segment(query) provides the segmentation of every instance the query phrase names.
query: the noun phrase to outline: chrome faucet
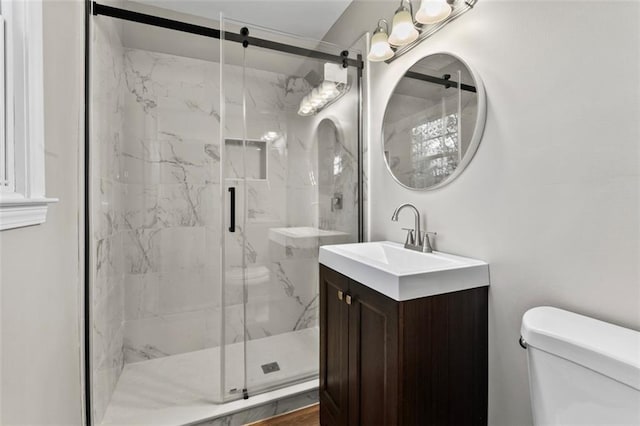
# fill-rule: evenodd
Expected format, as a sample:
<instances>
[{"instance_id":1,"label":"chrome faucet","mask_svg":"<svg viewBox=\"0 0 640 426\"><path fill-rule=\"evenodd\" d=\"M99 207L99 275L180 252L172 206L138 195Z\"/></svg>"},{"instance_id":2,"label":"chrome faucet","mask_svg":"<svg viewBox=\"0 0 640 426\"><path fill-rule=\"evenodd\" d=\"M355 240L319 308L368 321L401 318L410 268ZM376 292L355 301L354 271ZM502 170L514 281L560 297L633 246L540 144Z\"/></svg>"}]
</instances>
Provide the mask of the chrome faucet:
<instances>
[{"instance_id":1,"label":"chrome faucet","mask_svg":"<svg viewBox=\"0 0 640 426\"><path fill-rule=\"evenodd\" d=\"M402 228L408 231L404 246L405 248L418 251L429 253L433 251L429 236L431 234L436 235L436 233L430 232L425 232L424 235L421 231L420 218L419 210L411 203L404 203L396 208L391 218L392 221L398 221L399 212L408 207L412 209L414 213L415 222L414 223L414 229Z\"/></svg>"}]
</instances>

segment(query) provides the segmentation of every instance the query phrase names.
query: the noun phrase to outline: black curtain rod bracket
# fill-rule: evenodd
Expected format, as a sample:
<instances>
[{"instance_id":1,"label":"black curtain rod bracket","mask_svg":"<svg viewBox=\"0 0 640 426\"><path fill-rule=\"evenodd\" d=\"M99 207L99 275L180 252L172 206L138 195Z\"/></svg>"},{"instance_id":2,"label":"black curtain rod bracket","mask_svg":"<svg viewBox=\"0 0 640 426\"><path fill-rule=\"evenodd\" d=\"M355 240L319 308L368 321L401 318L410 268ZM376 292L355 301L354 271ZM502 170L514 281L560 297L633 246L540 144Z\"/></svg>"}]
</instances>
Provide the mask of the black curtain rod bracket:
<instances>
[{"instance_id":1,"label":"black curtain rod bracket","mask_svg":"<svg viewBox=\"0 0 640 426\"><path fill-rule=\"evenodd\" d=\"M247 38L248 38L249 34L249 29L246 27L242 27L240 31L240 34L243 38L242 44L244 48L247 48L249 46L249 42Z\"/></svg>"}]
</instances>

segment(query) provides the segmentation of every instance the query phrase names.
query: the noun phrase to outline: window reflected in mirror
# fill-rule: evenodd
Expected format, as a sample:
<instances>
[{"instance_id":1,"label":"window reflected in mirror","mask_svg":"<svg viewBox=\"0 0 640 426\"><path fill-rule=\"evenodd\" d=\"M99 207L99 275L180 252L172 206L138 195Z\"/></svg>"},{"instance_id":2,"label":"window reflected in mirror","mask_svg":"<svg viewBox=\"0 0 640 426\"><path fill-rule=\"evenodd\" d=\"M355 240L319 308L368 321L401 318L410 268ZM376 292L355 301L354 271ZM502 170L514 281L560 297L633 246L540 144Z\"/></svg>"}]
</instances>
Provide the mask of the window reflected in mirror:
<instances>
[{"instance_id":1,"label":"window reflected in mirror","mask_svg":"<svg viewBox=\"0 0 640 426\"><path fill-rule=\"evenodd\" d=\"M485 109L484 90L475 75L462 60L450 54L436 54L421 59L406 72L397 85L388 103L383 122L383 147L386 164L393 177L402 185L414 189L431 189L439 187L454 179L468 163L476 150L484 126Z\"/></svg>"}]
</instances>

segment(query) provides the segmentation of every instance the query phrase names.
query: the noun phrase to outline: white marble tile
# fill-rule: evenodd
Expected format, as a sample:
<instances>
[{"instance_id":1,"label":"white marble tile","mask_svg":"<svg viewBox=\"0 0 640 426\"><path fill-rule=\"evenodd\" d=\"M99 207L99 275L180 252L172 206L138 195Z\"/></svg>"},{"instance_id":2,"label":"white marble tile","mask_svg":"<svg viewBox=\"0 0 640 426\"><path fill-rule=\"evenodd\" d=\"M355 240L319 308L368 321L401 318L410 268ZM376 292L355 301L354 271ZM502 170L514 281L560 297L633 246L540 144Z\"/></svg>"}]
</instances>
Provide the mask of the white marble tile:
<instances>
[{"instance_id":1,"label":"white marble tile","mask_svg":"<svg viewBox=\"0 0 640 426\"><path fill-rule=\"evenodd\" d=\"M319 220L321 228L338 230L350 233L355 239L357 228L357 140L353 135L342 130L340 128L350 128L345 123L337 122L332 119L324 119L319 123L316 137L318 146L319 210L320 215ZM342 209L332 209L332 199L336 193L342 195Z\"/></svg>"},{"instance_id":2,"label":"white marble tile","mask_svg":"<svg viewBox=\"0 0 640 426\"><path fill-rule=\"evenodd\" d=\"M201 223L209 229L214 229L219 235L221 231L220 224L222 211L221 210L221 199L226 195L222 191L221 185L217 183L210 183L206 184L202 194L201 204L199 209L200 213Z\"/></svg>"},{"instance_id":3,"label":"white marble tile","mask_svg":"<svg viewBox=\"0 0 640 426\"><path fill-rule=\"evenodd\" d=\"M138 98L135 93L129 92L125 95L124 115L126 118L123 125L123 138L121 146L121 151L140 155L140 152L132 151L141 141L156 140L157 134L157 114L155 108L149 108L150 102L156 103L154 95L147 94L147 102L139 102L143 100Z\"/></svg>"},{"instance_id":4,"label":"white marble tile","mask_svg":"<svg viewBox=\"0 0 640 426\"><path fill-rule=\"evenodd\" d=\"M222 316L224 310L219 306L212 309L208 309L204 312L205 316L205 321L204 344L205 348L213 348L221 345L224 322Z\"/></svg>"},{"instance_id":5,"label":"white marble tile","mask_svg":"<svg viewBox=\"0 0 640 426\"><path fill-rule=\"evenodd\" d=\"M125 148L120 161L120 172L123 182L129 183L148 184L152 183L159 184L202 184L214 181L219 173L216 169L215 158L210 157L216 153L211 147L201 143L190 143L171 141L140 140L132 146Z\"/></svg>"},{"instance_id":6,"label":"white marble tile","mask_svg":"<svg viewBox=\"0 0 640 426\"><path fill-rule=\"evenodd\" d=\"M161 164L157 151L158 145L146 141L139 142L150 149L157 150L153 152L149 151L145 152L145 157L139 157L124 151L119 159L119 168L120 178L123 183L130 184L148 184L160 183L161 169Z\"/></svg>"},{"instance_id":7,"label":"white marble tile","mask_svg":"<svg viewBox=\"0 0 640 426\"><path fill-rule=\"evenodd\" d=\"M205 183L220 183L221 179L220 156L220 147L219 143L214 143L210 144L204 144L205 162Z\"/></svg>"},{"instance_id":8,"label":"white marble tile","mask_svg":"<svg viewBox=\"0 0 640 426\"><path fill-rule=\"evenodd\" d=\"M265 257L266 253L259 253L254 246L255 243L261 244L261 241L255 241L256 235L250 231L251 226L247 225L247 231L239 224L237 219L234 233L226 233L225 238L225 268L238 268L243 266L243 256L244 258L244 265L254 265L258 263L259 257L261 261Z\"/></svg>"},{"instance_id":9,"label":"white marble tile","mask_svg":"<svg viewBox=\"0 0 640 426\"><path fill-rule=\"evenodd\" d=\"M124 263L122 255L122 234L116 233L99 240L93 242L94 246L94 257L93 261L96 284L93 289L92 296L95 304L100 301L104 300L109 291L118 284L124 269Z\"/></svg>"},{"instance_id":10,"label":"white marble tile","mask_svg":"<svg viewBox=\"0 0 640 426\"><path fill-rule=\"evenodd\" d=\"M275 282L281 290L281 294L299 299L303 304L311 299L318 291L318 261L316 256L312 258L291 258L274 260L271 265Z\"/></svg>"},{"instance_id":11,"label":"white marble tile","mask_svg":"<svg viewBox=\"0 0 640 426\"><path fill-rule=\"evenodd\" d=\"M92 146L90 160L92 200L91 222L92 226L91 257L92 268L91 295L92 364L94 368L92 375L94 387L93 410L94 418L100 421L106 409L123 366L122 352L124 308L122 237L119 231L122 224L122 189L119 167L120 151L123 139L125 96L124 58L119 27L114 22L99 20L94 27L92 42L92 60L90 125Z\"/></svg>"},{"instance_id":12,"label":"white marble tile","mask_svg":"<svg viewBox=\"0 0 640 426\"><path fill-rule=\"evenodd\" d=\"M158 219L160 226L166 229L174 227L200 227L208 224L212 225L215 221L212 210L203 208L212 202L213 195L211 191L207 191L207 186L203 185L194 185L186 184L163 184L158 186L159 197L159 201Z\"/></svg>"},{"instance_id":13,"label":"white marble tile","mask_svg":"<svg viewBox=\"0 0 640 426\"><path fill-rule=\"evenodd\" d=\"M249 221L248 217L245 234L247 248L249 246L248 254L252 254L251 258L248 255L246 261L248 266L257 265L268 265L269 259L269 241L268 237L269 233L269 228L280 225L282 222L269 222L265 223Z\"/></svg>"},{"instance_id":14,"label":"white marble tile","mask_svg":"<svg viewBox=\"0 0 640 426\"><path fill-rule=\"evenodd\" d=\"M247 211L246 213L248 222L257 223L263 222L278 223L283 223L286 218L286 213L284 201L286 196L286 188L282 186L275 186L269 181L254 181L252 182L247 182Z\"/></svg>"},{"instance_id":15,"label":"white marble tile","mask_svg":"<svg viewBox=\"0 0 640 426\"><path fill-rule=\"evenodd\" d=\"M159 304L160 294L159 286L160 280L160 273L144 273L142 274L125 274L124 280L125 294L125 320L132 320L152 317L157 316L160 312L160 302Z\"/></svg>"},{"instance_id":16,"label":"white marble tile","mask_svg":"<svg viewBox=\"0 0 640 426\"><path fill-rule=\"evenodd\" d=\"M209 261L206 250L206 236L203 228L191 227L173 227L171 228L163 228L159 234L159 254L158 256L160 269L165 272L174 270L180 268L193 270L204 268Z\"/></svg>"},{"instance_id":17,"label":"white marble tile","mask_svg":"<svg viewBox=\"0 0 640 426\"><path fill-rule=\"evenodd\" d=\"M159 279L159 310L164 314L203 310L209 309L219 305L220 294L219 279L213 279L213 273L208 271L204 268L193 269L177 268L164 271Z\"/></svg>"},{"instance_id":18,"label":"white marble tile","mask_svg":"<svg viewBox=\"0 0 640 426\"><path fill-rule=\"evenodd\" d=\"M199 350L205 348L205 311L193 311L127 321L125 325L124 346L125 362L129 363Z\"/></svg>"},{"instance_id":19,"label":"white marble tile","mask_svg":"<svg viewBox=\"0 0 640 426\"><path fill-rule=\"evenodd\" d=\"M97 367L114 363L109 358L114 352L114 348L121 347L123 337L121 331L124 318L124 287L120 284L115 286L100 300L95 302L92 311L92 318L93 348L92 357L94 362Z\"/></svg>"},{"instance_id":20,"label":"white marble tile","mask_svg":"<svg viewBox=\"0 0 640 426\"><path fill-rule=\"evenodd\" d=\"M148 184L124 184L122 187L123 208L122 206L122 226L124 230L134 230L144 228L155 228L159 226L160 208L159 189L158 185Z\"/></svg>"},{"instance_id":21,"label":"white marble tile","mask_svg":"<svg viewBox=\"0 0 640 426\"><path fill-rule=\"evenodd\" d=\"M224 319L225 341L226 344L234 343L243 341L245 335L244 306L241 304L232 304L234 305L225 304L223 311Z\"/></svg>"},{"instance_id":22,"label":"white marble tile","mask_svg":"<svg viewBox=\"0 0 640 426\"><path fill-rule=\"evenodd\" d=\"M137 104L148 114L157 107L157 101L154 89L154 82L152 76L154 68L156 65L156 55L147 52L136 50L126 50L124 59L126 83L127 89Z\"/></svg>"},{"instance_id":23,"label":"white marble tile","mask_svg":"<svg viewBox=\"0 0 640 426\"><path fill-rule=\"evenodd\" d=\"M270 185L274 188L285 188L287 181L287 157L288 153L286 147L286 135L282 135L280 138L269 143L268 148L268 165L267 172Z\"/></svg>"},{"instance_id":24,"label":"white marble tile","mask_svg":"<svg viewBox=\"0 0 640 426\"><path fill-rule=\"evenodd\" d=\"M213 105L203 105L196 99L181 99L165 97L159 97L157 111L158 123L157 128L159 140L185 143L189 142L212 143L218 143L220 128L219 116ZM185 94L184 88L180 91Z\"/></svg>"},{"instance_id":25,"label":"white marble tile","mask_svg":"<svg viewBox=\"0 0 640 426\"><path fill-rule=\"evenodd\" d=\"M318 216L318 195L315 187L308 187L299 188L288 188L287 195L287 226L295 227L298 226L305 226L318 227L319 223Z\"/></svg>"},{"instance_id":26,"label":"white marble tile","mask_svg":"<svg viewBox=\"0 0 640 426\"><path fill-rule=\"evenodd\" d=\"M180 183L205 184L207 177L206 169L208 157L205 152L205 147L204 143L188 143L180 141L158 141L160 158L159 160L161 168L160 183Z\"/></svg>"}]
</instances>

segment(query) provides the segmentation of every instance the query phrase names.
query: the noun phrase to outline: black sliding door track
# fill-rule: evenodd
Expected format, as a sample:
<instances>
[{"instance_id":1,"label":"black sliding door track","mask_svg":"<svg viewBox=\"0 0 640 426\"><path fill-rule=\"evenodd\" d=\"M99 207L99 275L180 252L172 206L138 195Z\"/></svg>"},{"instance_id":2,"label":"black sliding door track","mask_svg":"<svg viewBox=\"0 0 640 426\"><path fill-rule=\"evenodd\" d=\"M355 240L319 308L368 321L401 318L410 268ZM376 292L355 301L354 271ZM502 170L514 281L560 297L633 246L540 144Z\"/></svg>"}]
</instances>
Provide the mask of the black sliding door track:
<instances>
[{"instance_id":1,"label":"black sliding door track","mask_svg":"<svg viewBox=\"0 0 640 426\"><path fill-rule=\"evenodd\" d=\"M198 35L217 39L221 39L221 32L219 29L202 26L142 13L105 5L93 1L92 8L93 15L101 15L129 21ZM336 55L277 42L249 36L244 36L238 33L225 32L224 36L224 40L241 43L246 41L249 45L291 54L339 63L343 63L344 58L340 55ZM349 66L354 66L360 68L364 65L361 60L347 58L345 63Z\"/></svg>"},{"instance_id":2,"label":"black sliding door track","mask_svg":"<svg viewBox=\"0 0 640 426\"><path fill-rule=\"evenodd\" d=\"M411 71L407 71L404 76L405 77L419 80L436 84L441 85L447 88L451 87L458 88L459 83L455 81L445 78L434 77L429 75ZM460 83L460 89L466 91L473 92L475 93L477 91L475 86Z\"/></svg>"}]
</instances>

